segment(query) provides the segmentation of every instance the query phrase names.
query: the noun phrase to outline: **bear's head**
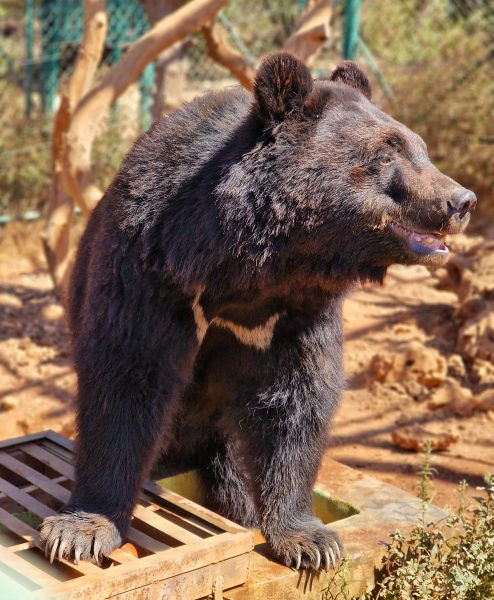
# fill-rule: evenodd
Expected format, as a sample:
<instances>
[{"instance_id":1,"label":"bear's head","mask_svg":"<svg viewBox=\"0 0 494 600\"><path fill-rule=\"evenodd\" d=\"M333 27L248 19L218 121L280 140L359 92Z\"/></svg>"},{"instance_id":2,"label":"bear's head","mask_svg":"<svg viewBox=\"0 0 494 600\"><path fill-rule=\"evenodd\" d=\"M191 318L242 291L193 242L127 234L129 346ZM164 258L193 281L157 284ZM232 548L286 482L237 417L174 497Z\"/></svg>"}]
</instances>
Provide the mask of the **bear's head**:
<instances>
[{"instance_id":1,"label":"bear's head","mask_svg":"<svg viewBox=\"0 0 494 600\"><path fill-rule=\"evenodd\" d=\"M329 270L371 279L381 279L387 267L393 263L439 265L444 263L448 254L444 236L464 231L476 202L475 195L438 170L431 162L424 141L412 131L380 110L371 100L371 86L364 72L353 62L343 62L327 80L314 80L306 66L291 55L279 53L267 56L258 70L255 82L255 110L266 137L266 146L271 147L271 161L264 170L276 176L278 183L264 175L265 190L271 185L277 189L270 191L272 203L278 202L288 218L298 222L299 231L292 230L291 247L298 255L327 256Z\"/></svg>"}]
</instances>

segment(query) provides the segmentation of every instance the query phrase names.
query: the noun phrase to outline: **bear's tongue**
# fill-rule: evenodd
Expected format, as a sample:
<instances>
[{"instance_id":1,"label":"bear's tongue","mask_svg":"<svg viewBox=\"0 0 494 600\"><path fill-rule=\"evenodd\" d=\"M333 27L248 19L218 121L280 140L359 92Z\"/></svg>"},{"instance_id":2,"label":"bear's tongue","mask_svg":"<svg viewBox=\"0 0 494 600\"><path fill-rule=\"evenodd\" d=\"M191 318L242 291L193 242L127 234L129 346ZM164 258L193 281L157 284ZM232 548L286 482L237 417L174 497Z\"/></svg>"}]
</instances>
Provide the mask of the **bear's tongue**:
<instances>
[{"instance_id":1,"label":"bear's tongue","mask_svg":"<svg viewBox=\"0 0 494 600\"><path fill-rule=\"evenodd\" d=\"M436 234L428 233L422 233L409 229L397 224L393 223L391 225L392 230L401 237L406 240L412 251L422 254L448 254L449 250L440 236Z\"/></svg>"}]
</instances>

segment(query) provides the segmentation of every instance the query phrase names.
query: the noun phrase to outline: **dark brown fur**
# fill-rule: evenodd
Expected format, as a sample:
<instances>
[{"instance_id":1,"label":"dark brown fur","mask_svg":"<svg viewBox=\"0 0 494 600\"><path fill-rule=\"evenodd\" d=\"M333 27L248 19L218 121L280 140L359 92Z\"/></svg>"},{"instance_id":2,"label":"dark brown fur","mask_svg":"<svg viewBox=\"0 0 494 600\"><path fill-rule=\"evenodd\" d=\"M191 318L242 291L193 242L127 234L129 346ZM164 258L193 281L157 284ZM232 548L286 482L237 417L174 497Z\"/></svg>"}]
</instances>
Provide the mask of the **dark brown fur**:
<instances>
[{"instance_id":1,"label":"dark brown fur","mask_svg":"<svg viewBox=\"0 0 494 600\"><path fill-rule=\"evenodd\" d=\"M389 264L438 264L442 258L432 254L417 255L388 225L393 222L424 231L460 232L466 226L472 195L432 166L422 139L370 102L370 84L355 63L343 63L329 80L313 81L307 67L286 53L268 56L258 70L254 97L239 88L209 94L157 123L137 141L90 220L80 244L70 290L69 313L79 385L78 438L75 487L70 501L59 516L45 520L40 536L52 553L94 560L118 546L128 526L140 484L153 466L166 473L189 467L200 467L211 507L240 522L260 525L274 555L287 565L317 569L331 565L342 550L337 536L312 515L311 492L343 382L341 307L344 294L359 280L382 281ZM204 339L197 324L210 324ZM274 318L272 331L265 325Z\"/></svg>"}]
</instances>

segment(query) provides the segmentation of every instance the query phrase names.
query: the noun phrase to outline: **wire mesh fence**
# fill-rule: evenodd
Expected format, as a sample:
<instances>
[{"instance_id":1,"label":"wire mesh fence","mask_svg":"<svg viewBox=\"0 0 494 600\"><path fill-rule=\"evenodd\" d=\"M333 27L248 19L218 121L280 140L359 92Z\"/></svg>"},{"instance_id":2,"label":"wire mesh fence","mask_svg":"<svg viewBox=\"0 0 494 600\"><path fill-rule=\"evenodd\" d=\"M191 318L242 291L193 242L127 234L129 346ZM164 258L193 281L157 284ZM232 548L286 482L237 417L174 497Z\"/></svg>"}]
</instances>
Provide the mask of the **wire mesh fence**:
<instances>
[{"instance_id":1,"label":"wire mesh fence","mask_svg":"<svg viewBox=\"0 0 494 600\"><path fill-rule=\"evenodd\" d=\"M450 173L481 192L480 188L491 189L494 181L494 133L492 123L494 108L494 0L363 0L358 57L373 74L377 100L398 117L417 130L428 140L433 157ZM50 192L50 138L53 113L58 106L60 85L71 73L83 29L82 0L0 0L0 212L43 207ZM208 88L236 84L230 73L209 58L202 35L198 33L181 42L144 71L138 83L124 94L108 116L93 150L96 180L104 186L112 176L131 140L159 114L171 110ZM280 47L294 30L307 0L230 0L219 17L231 44L254 65L263 54ZM136 0L107 0L109 28L99 75L119 61L128 47L150 27L152 20L147 4L160 4ZM345 1L335 1L332 35L312 67L317 76L326 76L341 58Z\"/></svg>"}]
</instances>

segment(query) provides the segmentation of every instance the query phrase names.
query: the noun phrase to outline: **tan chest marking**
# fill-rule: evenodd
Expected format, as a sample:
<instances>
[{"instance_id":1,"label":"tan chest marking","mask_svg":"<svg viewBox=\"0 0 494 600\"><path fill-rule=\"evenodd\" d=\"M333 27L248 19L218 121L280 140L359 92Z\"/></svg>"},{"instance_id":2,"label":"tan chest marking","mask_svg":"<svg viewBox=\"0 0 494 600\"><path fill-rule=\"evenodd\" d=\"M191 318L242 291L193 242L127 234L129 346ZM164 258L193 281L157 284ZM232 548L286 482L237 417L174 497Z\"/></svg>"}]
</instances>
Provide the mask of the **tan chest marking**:
<instances>
[{"instance_id":1,"label":"tan chest marking","mask_svg":"<svg viewBox=\"0 0 494 600\"><path fill-rule=\"evenodd\" d=\"M268 350L272 342L275 327L281 316L280 312L270 316L264 323L252 328L248 328L235 322L218 317L214 317L209 323L207 320L200 302L202 290L200 290L194 299L192 306L199 343L203 340L209 327L214 326L229 330L240 343L263 351Z\"/></svg>"}]
</instances>

